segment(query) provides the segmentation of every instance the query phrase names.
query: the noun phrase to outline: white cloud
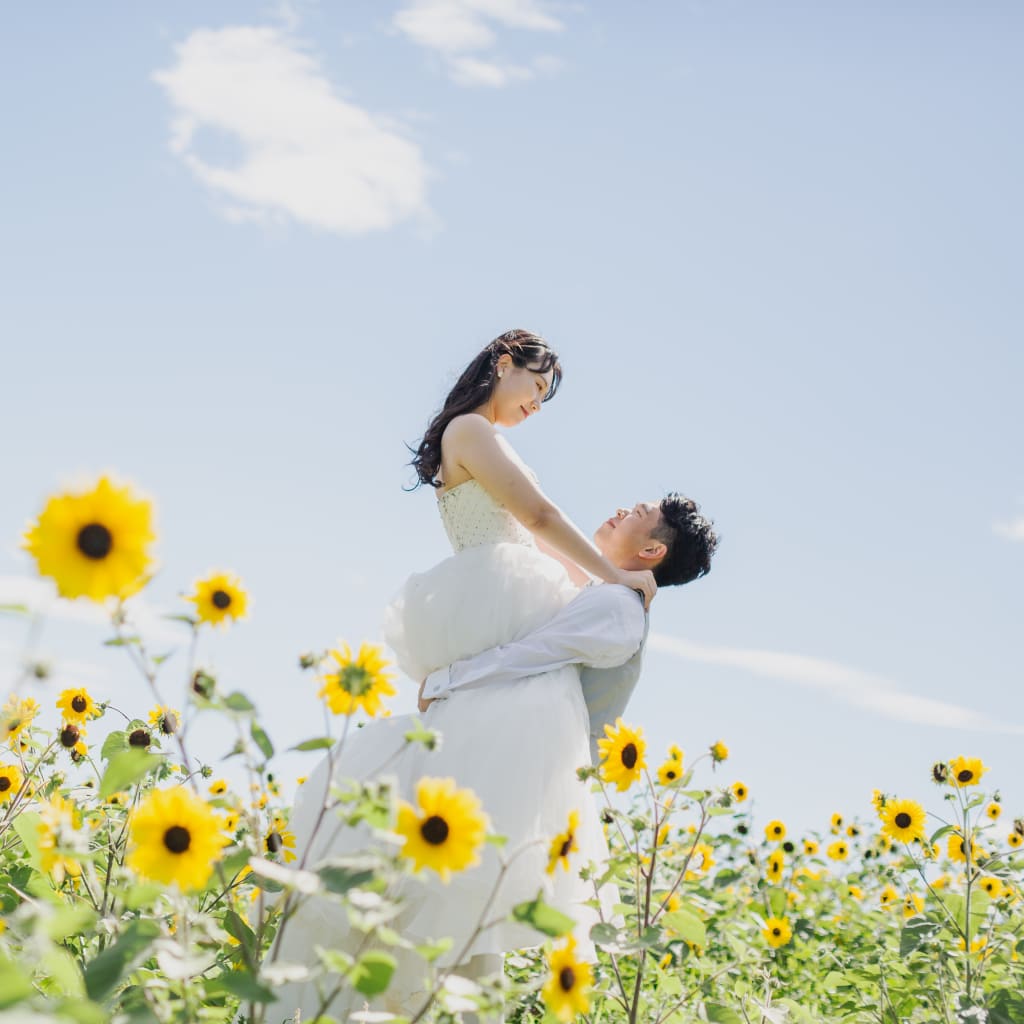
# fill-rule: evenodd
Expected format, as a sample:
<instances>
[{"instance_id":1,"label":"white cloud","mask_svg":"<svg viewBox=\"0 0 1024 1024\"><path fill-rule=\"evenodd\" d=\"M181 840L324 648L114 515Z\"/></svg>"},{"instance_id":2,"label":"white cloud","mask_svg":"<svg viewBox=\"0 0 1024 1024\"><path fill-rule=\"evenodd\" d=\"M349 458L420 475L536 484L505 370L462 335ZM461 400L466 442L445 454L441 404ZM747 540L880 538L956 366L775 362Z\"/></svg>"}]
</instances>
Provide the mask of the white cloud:
<instances>
[{"instance_id":1,"label":"white cloud","mask_svg":"<svg viewBox=\"0 0 1024 1024\"><path fill-rule=\"evenodd\" d=\"M509 64L503 61L479 57L480 52L493 50L499 40L493 25L535 32L559 32L565 26L548 12L539 0L410 0L393 16L392 24L417 45L436 53L444 60L450 77L458 84L470 86L502 87L516 81L526 80L557 65L551 58L537 58L531 66Z\"/></svg>"},{"instance_id":2,"label":"white cloud","mask_svg":"<svg viewBox=\"0 0 1024 1024\"><path fill-rule=\"evenodd\" d=\"M954 704L900 691L897 685L887 678L830 661L798 654L758 649L740 649L705 645L660 634L650 634L648 645L652 649L690 660L727 667L826 692L844 702L891 719L932 726L1018 734L1024 733L1024 728L998 721L982 713Z\"/></svg>"},{"instance_id":3,"label":"white cloud","mask_svg":"<svg viewBox=\"0 0 1024 1024\"><path fill-rule=\"evenodd\" d=\"M995 524L993 528L995 533L999 536L1011 541L1024 541L1024 515L1013 520Z\"/></svg>"},{"instance_id":4,"label":"white cloud","mask_svg":"<svg viewBox=\"0 0 1024 1024\"><path fill-rule=\"evenodd\" d=\"M221 211L232 221L286 217L309 226L349 236L388 228L410 217L430 217L426 196L427 168L419 147L397 133L390 124L336 95L318 62L287 35L274 27L240 27L195 31L176 48L177 64L153 75L174 106L170 148L201 182L226 202ZM232 161L203 155L205 133L226 135L239 153Z\"/></svg>"}]
</instances>

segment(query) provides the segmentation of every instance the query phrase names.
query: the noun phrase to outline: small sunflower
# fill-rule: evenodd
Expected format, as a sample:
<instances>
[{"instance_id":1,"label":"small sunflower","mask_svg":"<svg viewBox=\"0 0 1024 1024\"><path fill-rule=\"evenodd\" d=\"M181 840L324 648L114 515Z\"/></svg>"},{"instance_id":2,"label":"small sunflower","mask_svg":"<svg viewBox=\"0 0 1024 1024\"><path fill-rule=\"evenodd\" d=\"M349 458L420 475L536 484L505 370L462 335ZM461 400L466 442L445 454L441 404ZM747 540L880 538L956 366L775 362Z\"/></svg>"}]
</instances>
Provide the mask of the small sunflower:
<instances>
[{"instance_id":1,"label":"small sunflower","mask_svg":"<svg viewBox=\"0 0 1024 1024\"><path fill-rule=\"evenodd\" d=\"M61 595L67 598L85 597L101 602L110 597L127 598L143 587L155 566L149 550L156 539L152 524L153 508L150 501L135 494L129 486L117 484L104 475L90 491L52 496L47 502L42 512L23 537L22 545L35 559L39 573L54 580Z\"/></svg>"},{"instance_id":2,"label":"small sunflower","mask_svg":"<svg viewBox=\"0 0 1024 1024\"><path fill-rule=\"evenodd\" d=\"M950 859L957 863L965 863L969 860L972 844L970 840L965 840L965 838L960 830L955 830L949 834L947 842L947 853ZM976 860L979 851L975 848L973 852Z\"/></svg>"},{"instance_id":3,"label":"small sunflower","mask_svg":"<svg viewBox=\"0 0 1024 1024\"><path fill-rule=\"evenodd\" d=\"M645 756L646 746L641 727L634 729L626 725L621 717L616 719L615 726L605 725L606 738L598 739L598 745L600 756L600 776L603 781L615 784L618 791L624 791L640 779L643 770L646 766Z\"/></svg>"},{"instance_id":4,"label":"small sunflower","mask_svg":"<svg viewBox=\"0 0 1024 1024\"><path fill-rule=\"evenodd\" d=\"M0 765L0 805L7 803L17 794L23 783L23 776L19 766L12 764Z\"/></svg>"},{"instance_id":5,"label":"small sunflower","mask_svg":"<svg viewBox=\"0 0 1024 1024\"><path fill-rule=\"evenodd\" d=\"M575 953L575 940L570 936L563 947L554 950L548 955L549 976L541 991L546 1008L563 1024L573 1020L579 1014L587 1013L590 1006L589 994L594 979L590 964L577 960Z\"/></svg>"},{"instance_id":6,"label":"small sunflower","mask_svg":"<svg viewBox=\"0 0 1024 1024\"><path fill-rule=\"evenodd\" d=\"M63 748L84 757L87 753L87 747L85 742L86 734L85 728L72 722L63 722L58 734L58 741Z\"/></svg>"},{"instance_id":7,"label":"small sunflower","mask_svg":"<svg viewBox=\"0 0 1024 1024\"><path fill-rule=\"evenodd\" d=\"M7 700L0 713L0 743L8 743L13 739L18 738L31 724L40 709L38 704L32 697L20 698L12 694Z\"/></svg>"},{"instance_id":8,"label":"small sunflower","mask_svg":"<svg viewBox=\"0 0 1024 1024\"><path fill-rule=\"evenodd\" d=\"M792 938L792 930L786 918L770 917L765 920L765 927L762 931L762 934L772 948L779 948L789 943Z\"/></svg>"},{"instance_id":9,"label":"small sunflower","mask_svg":"<svg viewBox=\"0 0 1024 1024\"><path fill-rule=\"evenodd\" d=\"M854 884L850 884L847 888L847 892L850 897L858 901L863 900L863 892L860 887Z\"/></svg>"},{"instance_id":10,"label":"small sunflower","mask_svg":"<svg viewBox=\"0 0 1024 1024\"><path fill-rule=\"evenodd\" d=\"M565 831L555 836L550 845L548 865L545 871L549 874L553 874L560 863L565 871L569 871L569 855L573 852L577 852L579 848L575 831L579 827L580 815L576 809L570 812L567 826Z\"/></svg>"},{"instance_id":11,"label":"small sunflower","mask_svg":"<svg viewBox=\"0 0 1024 1024\"><path fill-rule=\"evenodd\" d=\"M658 769L657 775L660 783L666 786L678 781L683 776L683 751L674 745L669 748L669 756Z\"/></svg>"},{"instance_id":12,"label":"small sunflower","mask_svg":"<svg viewBox=\"0 0 1024 1024\"><path fill-rule=\"evenodd\" d=\"M884 793L876 788L872 791L871 802L875 810L880 813L886 801L886 797Z\"/></svg>"},{"instance_id":13,"label":"small sunflower","mask_svg":"<svg viewBox=\"0 0 1024 1024\"><path fill-rule=\"evenodd\" d=\"M817 854L819 849L819 845L815 840L809 839L805 839L803 843L804 854L810 856Z\"/></svg>"},{"instance_id":14,"label":"small sunflower","mask_svg":"<svg viewBox=\"0 0 1024 1024\"><path fill-rule=\"evenodd\" d=\"M774 842L780 842L786 837L786 826L781 820L771 820L765 827L765 836L767 841Z\"/></svg>"},{"instance_id":15,"label":"small sunflower","mask_svg":"<svg viewBox=\"0 0 1024 1024\"><path fill-rule=\"evenodd\" d=\"M50 874L59 886L68 875L73 878L81 875L80 859L88 854L88 835L82 831L80 814L75 804L61 796L59 792L54 792L46 803L41 805L39 822L37 828L39 853L43 870Z\"/></svg>"},{"instance_id":16,"label":"small sunflower","mask_svg":"<svg viewBox=\"0 0 1024 1024\"><path fill-rule=\"evenodd\" d=\"M65 721L81 725L86 724L89 720L100 716L103 712L96 704L87 690L83 688L73 688L62 691L56 703L56 708L60 710Z\"/></svg>"},{"instance_id":17,"label":"small sunflower","mask_svg":"<svg viewBox=\"0 0 1024 1024\"><path fill-rule=\"evenodd\" d=\"M849 854L849 848L847 842L840 840L829 845L826 851L827 855L830 859L841 861L846 860Z\"/></svg>"},{"instance_id":18,"label":"small sunflower","mask_svg":"<svg viewBox=\"0 0 1024 1024\"><path fill-rule=\"evenodd\" d=\"M903 916L908 919L917 915L923 913L925 902L923 897L914 893L910 893L904 898L903 911Z\"/></svg>"},{"instance_id":19,"label":"small sunflower","mask_svg":"<svg viewBox=\"0 0 1024 1024\"><path fill-rule=\"evenodd\" d=\"M382 647L363 643L360 647L358 655L354 657L348 644L341 644L339 648L330 650L330 654L337 666L337 672L323 676L323 685L317 694L324 699L333 714L351 715L362 709L371 717L375 717L385 711L382 701L383 697L394 696L397 692L392 684L393 676L385 671L390 665L384 658Z\"/></svg>"},{"instance_id":20,"label":"small sunflower","mask_svg":"<svg viewBox=\"0 0 1024 1024\"><path fill-rule=\"evenodd\" d=\"M960 756L950 761L950 783L959 788L978 784L982 776L988 769L982 762L980 758L968 758Z\"/></svg>"},{"instance_id":21,"label":"small sunflower","mask_svg":"<svg viewBox=\"0 0 1024 1024\"><path fill-rule=\"evenodd\" d=\"M699 842L694 845L690 858L690 862L694 870L702 874L706 874L715 864L713 857L713 849L710 844L703 842Z\"/></svg>"},{"instance_id":22,"label":"small sunflower","mask_svg":"<svg viewBox=\"0 0 1024 1024\"><path fill-rule=\"evenodd\" d=\"M1007 841L1010 847L1016 849L1024 845L1024 838L1018 832L1014 831L1009 834Z\"/></svg>"},{"instance_id":23,"label":"small sunflower","mask_svg":"<svg viewBox=\"0 0 1024 1024\"><path fill-rule=\"evenodd\" d=\"M738 802L743 802L747 799L749 792L747 785L741 781L736 781L730 787L733 797Z\"/></svg>"},{"instance_id":24,"label":"small sunflower","mask_svg":"<svg viewBox=\"0 0 1024 1024\"><path fill-rule=\"evenodd\" d=\"M209 879L224 847L229 841L223 832L223 818L201 798L181 785L152 791L130 816L130 850L127 861L129 867L144 878L166 884L176 883L182 891L201 889Z\"/></svg>"},{"instance_id":25,"label":"small sunflower","mask_svg":"<svg viewBox=\"0 0 1024 1024\"><path fill-rule=\"evenodd\" d=\"M280 853L286 864L297 858L295 851L295 837L293 833L287 830L286 822L276 814L270 828L264 837L264 851L271 856Z\"/></svg>"},{"instance_id":26,"label":"small sunflower","mask_svg":"<svg viewBox=\"0 0 1024 1024\"><path fill-rule=\"evenodd\" d=\"M832 815L831 820L831 831L836 835L843 828L844 820L843 815L837 812Z\"/></svg>"},{"instance_id":27,"label":"small sunflower","mask_svg":"<svg viewBox=\"0 0 1024 1024\"><path fill-rule=\"evenodd\" d=\"M710 753L714 763L724 762L729 756L729 749L722 740L717 740L710 748Z\"/></svg>"},{"instance_id":28,"label":"small sunflower","mask_svg":"<svg viewBox=\"0 0 1024 1024\"><path fill-rule=\"evenodd\" d=\"M926 815L923 807L915 801L903 799L889 799L879 815L882 821L882 833L896 841L908 843L915 839L924 839Z\"/></svg>"},{"instance_id":29,"label":"small sunflower","mask_svg":"<svg viewBox=\"0 0 1024 1024\"><path fill-rule=\"evenodd\" d=\"M405 841L401 853L413 862L413 871L431 867L447 883L453 871L460 871L478 863L488 824L477 797L470 789L457 789L455 779L424 777L417 784L417 808L403 801L399 807L396 831Z\"/></svg>"},{"instance_id":30,"label":"small sunflower","mask_svg":"<svg viewBox=\"0 0 1024 1024\"><path fill-rule=\"evenodd\" d=\"M1000 818L1002 811L1002 806L997 802L992 802L988 804L985 812L988 818L994 821Z\"/></svg>"},{"instance_id":31,"label":"small sunflower","mask_svg":"<svg viewBox=\"0 0 1024 1024\"><path fill-rule=\"evenodd\" d=\"M993 899L997 899L1004 893L1005 888L1001 880L995 876L983 876L979 883L980 887Z\"/></svg>"},{"instance_id":32,"label":"small sunflower","mask_svg":"<svg viewBox=\"0 0 1024 1024\"><path fill-rule=\"evenodd\" d=\"M226 779L221 778L213 781L208 788L209 793L214 796L220 796L227 792L228 788L228 783Z\"/></svg>"},{"instance_id":33,"label":"small sunflower","mask_svg":"<svg viewBox=\"0 0 1024 1024\"><path fill-rule=\"evenodd\" d=\"M186 600L194 604L199 621L217 627L226 626L229 619L235 621L245 619L248 611L248 595L239 579L231 572L218 572L194 582L194 593L185 596Z\"/></svg>"},{"instance_id":34,"label":"small sunflower","mask_svg":"<svg viewBox=\"0 0 1024 1024\"><path fill-rule=\"evenodd\" d=\"M884 908L892 907L899 899L899 894L895 887L890 884L883 888L879 895L880 905Z\"/></svg>"},{"instance_id":35,"label":"small sunflower","mask_svg":"<svg viewBox=\"0 0 1024 1024\"><path fill-rule=\"evenodd\" d=\"M782 877L785 865L785 857L781 850L776 850L767 859L765 872L767 879L774 884L778 884Z\"/></svg>"},{"instance_id":36,"label":"small sunflower","mask_svg":"<svg viewBox=\"0 0 1024 1024\"><path fill-rule=\"evenodd\" d=\"M150 724L157 728L165 735L169 736L178 732L181 724L181 716L179 711L164 705L158 705L149 712L148 720Z\"/></svg>"}]
</instances>

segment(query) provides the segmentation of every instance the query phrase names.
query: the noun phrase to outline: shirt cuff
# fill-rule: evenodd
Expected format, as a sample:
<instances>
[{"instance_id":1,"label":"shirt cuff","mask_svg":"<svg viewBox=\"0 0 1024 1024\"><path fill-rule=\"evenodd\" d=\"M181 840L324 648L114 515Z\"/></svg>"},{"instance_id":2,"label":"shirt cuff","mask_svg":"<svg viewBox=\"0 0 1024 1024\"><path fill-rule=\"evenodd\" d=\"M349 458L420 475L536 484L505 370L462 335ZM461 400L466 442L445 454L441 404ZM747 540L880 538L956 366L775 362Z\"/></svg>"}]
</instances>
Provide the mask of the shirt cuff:
<instances>
[{"instance_id":1,"label":"shirt cuff","mask_svg":"<svg viewBox=\"0 0 1024 1024\"><path fill-rule=\"evenodd\" d=\"M430 673L427 677L424 686L424 697L430 699L441 699L446 696L450 685L450 665Z\"/></svg>"}]
</instances>

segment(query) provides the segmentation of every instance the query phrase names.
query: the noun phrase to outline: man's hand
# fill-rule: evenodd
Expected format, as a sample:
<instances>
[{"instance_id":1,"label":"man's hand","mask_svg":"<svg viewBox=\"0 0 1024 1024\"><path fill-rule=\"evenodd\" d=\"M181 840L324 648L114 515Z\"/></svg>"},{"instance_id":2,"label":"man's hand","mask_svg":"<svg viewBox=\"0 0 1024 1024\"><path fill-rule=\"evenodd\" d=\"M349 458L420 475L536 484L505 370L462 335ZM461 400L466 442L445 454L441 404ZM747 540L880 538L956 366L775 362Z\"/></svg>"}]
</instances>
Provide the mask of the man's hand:
<instances>
[{"instance_id":1,"label":"man's hand","mask_svg":"<svg viewBox=\"0 0 1024 1024\"><path fill-rule=\"evenodd\" d=\"M434 701L432 698L423 698L423 692L426 680L425 678L420 685L418 693L418 709L421 713L425 712Z\"/></svg>"}]
</instances>

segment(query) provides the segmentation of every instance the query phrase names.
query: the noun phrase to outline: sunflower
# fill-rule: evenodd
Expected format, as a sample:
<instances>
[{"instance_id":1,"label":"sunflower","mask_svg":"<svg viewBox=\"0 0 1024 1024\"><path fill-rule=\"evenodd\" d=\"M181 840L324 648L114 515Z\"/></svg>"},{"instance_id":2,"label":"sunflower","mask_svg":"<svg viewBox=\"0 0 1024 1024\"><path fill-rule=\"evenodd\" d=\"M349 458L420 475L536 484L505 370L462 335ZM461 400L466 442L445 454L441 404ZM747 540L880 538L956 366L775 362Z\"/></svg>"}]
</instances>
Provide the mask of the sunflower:
<instances>
[{"instance_id":1,"label":"sunflower","mask_svg":"<svg viewBox=\"0 0 1024 1024\"><path fill-rule=\"evenodd\" d=\"M182 891L201 889L209 879L224 847L229 841L223 832L223 818L201 798L181 785L152 791L130 816L130 850L127 860L128 866L144 878L166 884L176 883Z\"/></svg>"},{"instance_id":2,"label":"sunflower","mask_svg":"<svg viewBox=\"0 0 1024 1024\"><path fill-rule=\"evenodd\" d=\"M592 969L589 963L577 960L575 953L575 940L570 936L563 947L552 950L548 957L549 977L542 989L542 996L547 1009L560 1021L566 1024L578 1014L587 1013L590 1005L589 994L593 981Z\"/></svg>"},{"instance_id":3,"label":"sunflower","mask_svg":"<svg viewBox=\"0 0 1024 1024\"><path fill-rule=\"evenodd\" d=\"M0 743L6 743L20 736L23 731L28 728L39 711L39 704L32 697L20 698L12 694L8 699L0 712Z\"/></svg>"},{"instance_id":4,"label":"sunflower","mask_svg":"<svg viewBox=\"0 0 1024 1024\"><path fill-rule=\"evenodd\" d=\"M876 788L872 791L871 802L876 811L880 813L886 801L886 798L884 793Z\"/></svg>"},{"instance_id":5,"label":"sunflower","mask_svg":"<svg viewBox=\"0 0 1024 1024\"><path fill-rule=\"evenodd\" d=\"M713 849L710 844L703 842L697 842L693 848L690 857L690 861L694 869L702 874L706 874L715 864L713 857Z\"/></svg>"},{"instance_id":6,"label":"sunflower","mask_svg":"<svg viewBox=\"0 0 1024 1024\"><path fill-rule=\"evenodd\" d=\"M765 920L765 927L761 932L772 948L779 948L789 943L792 938L792 930L786 918L770 917Z\"/></svg>"},{"instance_id":7,"label":"sunflower","mask_svg":"<svg viewBox=\"0 0 1024 1024\"><path fill-rule=\"evenodd\" d=\"M19 767L14 764L0 765L0 805L9 802L19 791L23 783L23 776Z\"/></svg>"},{"instance_id":8,"label":"sunflower","mask_svg":"<svg viewBox=\"0 0 1024 1024\"><path fill-rule=\"evenodd\" d=\"M923 913L925 902L923 897L917 894L910 893L904 898L903 911L903 916L908 919L917 915Z\"/></svg>"},{"instance_id":9,"label":"sunflower","mask_svg":"<svg viewBox=\"0 0 1024 1024\"><path fill-rule=\"evenodd\" d=\"M730 787L733 797L738 802L744 802L747 798L749 794L748 788L744 782L736 781Z\"/></svg>"},{"instance_id":10,"label":"sunflower","mask_svg":"<svg viewBox=\"0 0 1024 1024\"><path fill-rule=\"evenodd\" d=\"M54 792L46 803L41 805L39 822L37 827L38 847L43 870L52 875L58 885L62 884L65 877L78 877L82 870L78 859L88 853L88 837L81 829L81 816L75 804L61 796L59 792Z\"/></svg>"},{"instance_id":11,"label":"sunflower","mask_svg":"<svg viewBox=\"0 0 1024 1024\"><path fill-rule=\"evenodd\" d=\"M413 871L431 867L446 884L452 871L460 871L478 863L488 824L477 797L470 789L457 789L454 778L424 778L419 780L416 793L418 808L404 802L400 802L396 832L405 839L401 853L413 862Z\"/></svg>"},{"instance_id":12,"label":"sunflower","mask_svg":"<svg viewBox=\"0 0 1024 1024\"><path fill-rule=\"evenodd\" d=\"M603 781L615 784L618 791L624 791L640 779L642 771L646 766L645 756L646 746L641 727L634 729L626 725L620 717L616 719L614 728L610 725L605 725L606 738L598 739L598 745L600 756L600 776Z\"/></svg>"},{"instance_id":13,"label":"sunflower","mask_svg":"<svg viewBox=\"0 0 1024 1024\"><path fill-rule=\"evenodd\" d=\"M234 574L225 571L214 573L206 578L193 582L194 592L184 598L194 604L199 621L218 627L227 625L229 619L238 621L247 617L248 603L248 596L240 581Z\"/></svg>"},{"instance_id":14,"label":"sunflower","mask_svg":"<svg viewBox=\"0 0 1024 1024\"><path fill-rule=\"evenodd\" d=\"M99 717L102 712L86 689L82 688L73 688L62 691L56 703L57 709L61 711L63 719L67 722L83 725L93 718Z\"/></svg>"},{"instance_id":15,"label":"sunflower","mask_svg":"<svg viewBox=\"0 0 1024 1024\"><path fill-rule=\"evenodd\" d=\"M785 838L786 832L786 827L782 821L778 820L772 820L765 827L765 836L767 841L776 842L780 842Z\"/></svg>"},{"instance_id":16,"label":"sunflower","mask_svg":"<svg viewBox=\"0 0 1024 1024\"><path fill-rule=\"evenodd\" d=\"M165 735L169 736L175 734L180 729L181 721L181 716L179 711L164 705L158 705L149 712L148 720L150 724L157 728Z\"/></svg>"},{"instance_id":17,"label":"sunflower","mask_svg":"<svg viewBox=\"0 0 1024 1024\"><path fill-rule=\"evenodd\" d=\"M63 722L58 735L58 741L62 747L83 757L87 755L87 747L85 743L86 733L84 726L80 726L72 722Z\"/></svg>"},{"instance_id":18,"label":"sunflower","mask_svg":"<svg viewBox=\"0 0 1024 1024\"><path fill-rule=\"evenodd\" d=\"M831 820L831 831L836 835L843 828L844 820L843 815L837 812L832 815Z\"/></svg>"},{"instance_id":19,"label":"sunflower","mask_svg":"<svg viewBox=\"0 0 1024 1024\"><path fill-rule=\"evenodd\" d=\"M576 830L579 826L580 814L576 809L570 812L567 826L565 831L555 836L550 845L548 865L545 871L549 874L553 874L560 863L565 871L569 871L569 854L579 850L576 835Z\"/></svg>"},{"instance_id":20,"label":"sunflower","mask_svg":"<svg viewBox=\"0 0 1024 1024\"><path fill-rule=\"evenodd\" d=\"M826 851L828 858L841 861L847 859L849 854L849 848L847 842L840 840L829 845Z\"/></svg>"},{"instance_id":21,"label":"sunflower","mask_svg":"<svg viewBox=\"0 0 1024 1024\"><path fill-rule=\"evenodd\" d=\"M982 775L988 770L979 758L968 758L960 756L950 761L950 783L958 788L978 784Z\"/></svg>"},{"instance_id":22,"label":"sunflower","mask_svg":"<svg viewBox=\"0 0 1024 1024\"><path fill-rule=\"evenodd\" d=\"M156 538L152 525L153 509L151 502L134 494L129 486L117 484L104 475L90 491L52 496L37 520L23 537L22 546L35 558L39 573L55 580L59 594L67 598L85 597L101 602L109 597L124 598L134 594L144 586L154 566L149 550Z\"/></svg>"},{"instance_id":23,"label":"sunflower","mask_svg":"<svg viewBox=\"0 0 1024 1024\"><path fill-rule=\"evenodd\" d=\"M658 769L658 779L661 784L667 786L679 780L683 773L683 753L678 747L672 746L669 752L669 756Z\"/></svg>"},{"instance_id":24,"label":"sunflower","mask_svg":"<svg viewBox=\"0 0 1024 1024\"><path fill-rule=\"evenodd\" d=\"M1015 831L1009 834L1007 841L1011 848L1020 848L1024 842L1024 837Z\"/></svg>"},{"instance_id":25,"label":"sunflower","mask_svg":"<svg viewBox=\"0 0 1024 1024\"><path fill-rule=\"evenodd\" d=\"M985 876L979 882L980 886L988 895L994 899L998 899L1005 891L1005 887L999 878L995 876Z\"/></svg>"},{"instance_id":26,"label":"sunflower","mask_svg":"<svg viewBox=\"0 0 1024 1024\"><path fill-rule=\"evenodd\" d=\"M968 861L971 850L972 844L970 840L966 840L960 830L955 830L949 834L947 842L947 853L950 859L957 863L964 863ZM976 860L979 851L975 848L973 852Z\"/></svg>"},{"instance_id":27,"label":"sunflower","mask_svg":"<svg viewBox=\"0 0 1024 1024\"><path fill-rule=\"evenodd\" d=\"M785 864L785 859L784 855L780 850L776 850L767 859L765 873L768 880L775 884L781 880Z\"/></svg>"},{"instance_id":28,"label":"sunflower","mask_svg":"<svg viewBox=\"0 0 1024 1024\"><path fill-rule=\"evenodd\" d=\"M724 762L729 756L729 749L722 740L717 740L710 748L710 753L714 763Z\"/></svg>"},{"instance_id":29,"label":"sunflower","mask_svg":"<svg viewBox=\"0 0 1024 1024\"><path fill-rule=\"evenodd\" d=\"M863 892L860 887L854 884L850 884L847 888L848 895L852 898L859 901L863 899Z\"/></svg>"},{"instance_id":30,"label":"sunflower","mask_svg":"<svg viewBox=\"0 0 1024 1024\"><path fill-rule=\"evenodd\" d=\"M882 833L896 841L908 843L915 839L924 839L926 814L922 806L915 801L903 799L889 799L881 811Z\"/></svg>"},{"instance_id":31,"label":"sunflower","mask_svg":"<svg viewBox=\"0 0 1024 1024\"><path fill-rule=\"evenodd\" d=\"M882 907L887 908L893 905L899 898L899 892L890 884L885 886L879 895L879 900Z\"/></svg>"},{"instance_id":32,"label":"sunflower","mask_svg":"<svg viewBox=\"0 0 1024 1024\"><path fill-rule=\"evenodd\" d=\"M380 698L397 694L391 682L394 677L386 672L389 663L383 658L383 648L363 643L355 657L346 643L329 652L338 666L337 672L325 675L318 696L323 697L333 714L351 715L362 708L370 717L375 717L385 710Z\"/></svg>"},{"instance_id":33,"label":"sunflower","mask_svg":"<svg viewBox=\"0 0 1024 1024\"><path fill-rule=\"evenodd\" d=\"M285 820L275 815L270 828L264 837L264 850L269 855L280 853L286 863L293 861L298 857L294 852L295 844L295 837L293 833L287 830Z\"/></svg>"},{"instance_id":34,"label":"sunflower","mask_svg":"<svg viewBox=\"0 0 1024 1024\"><path fill-rule=\"evenodd\" d=\"M228 783L226 779L221 778L213 781L208 788L209 793L214 796L219 796L224 794L228 789Z\"/></svg>"},{"instance_id":35,"label":"sunflower","mask_svg":"<svg viewBox=\"0 0 1024 1024\"><path fill-rule=\"evenodd\" d=\"M994 821L998 819L1002 812L1001 805L997 802L993 802L988 804L985 812L988 818Z\"/></svg>"},{"instance_id":36,"label":"sunflower","mask_svg":"<svg viewBox=\"0 0 1024 1024\"><path fill-rule=\"evenodd\" d=\"M805 839L803 843L804 854L810 856L817 854L820 845L814 840L810 839Z\"/></svg>"}]
</instances>

